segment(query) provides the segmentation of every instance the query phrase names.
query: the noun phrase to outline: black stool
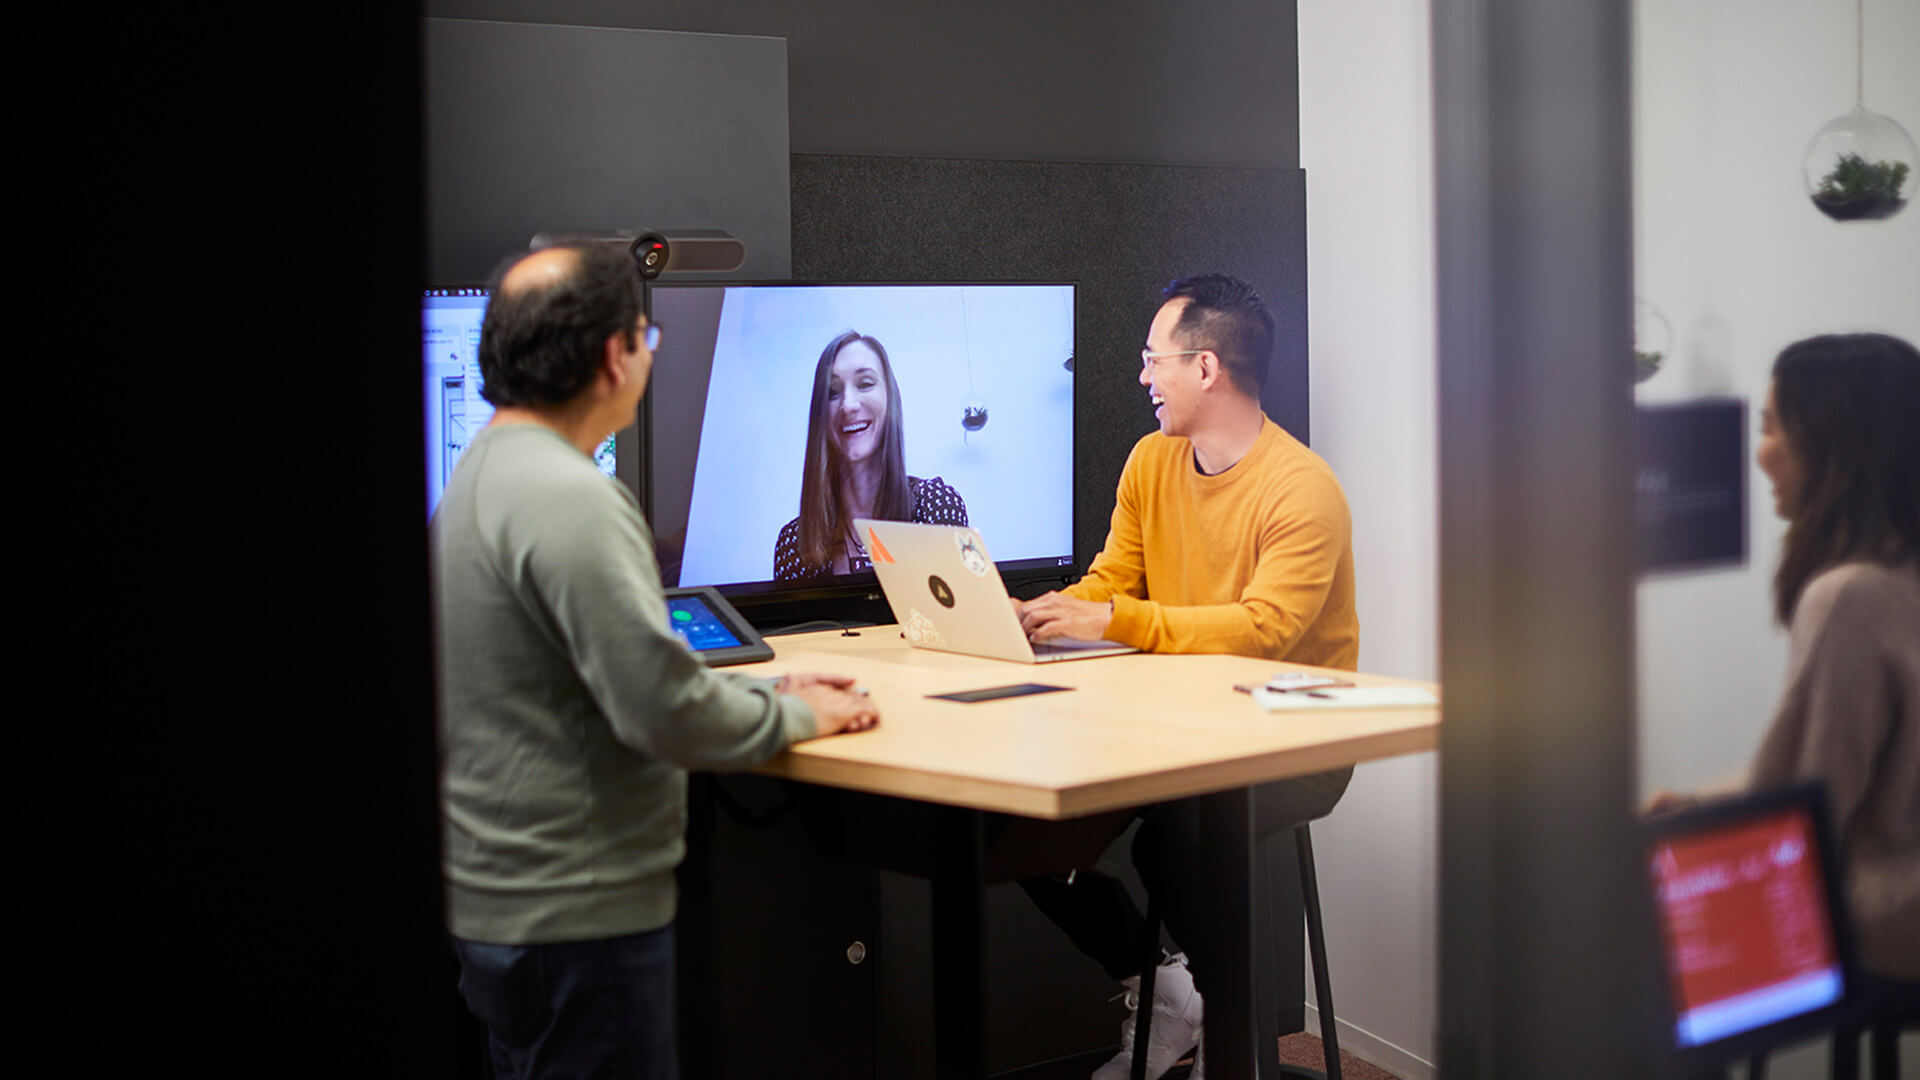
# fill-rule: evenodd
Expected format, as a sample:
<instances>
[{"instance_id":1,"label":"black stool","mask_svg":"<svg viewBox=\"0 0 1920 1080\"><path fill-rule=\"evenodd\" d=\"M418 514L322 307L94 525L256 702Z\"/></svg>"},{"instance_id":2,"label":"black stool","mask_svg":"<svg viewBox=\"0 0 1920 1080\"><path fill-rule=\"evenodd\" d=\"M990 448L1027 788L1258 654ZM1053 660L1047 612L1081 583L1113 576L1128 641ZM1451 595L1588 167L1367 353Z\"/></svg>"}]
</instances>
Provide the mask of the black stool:
<instances>
[{"instance_id":1,"label":"black stool","mask_svg":"<svg viewBox=\"0 0 1920 1080\"><path fill-rule=\"evenodd\" d=\"M1870 978L1873 996L1867 1003L1866 1016L1837 1024L1831 1039L1830 1080L1857 1080L1859 1073L1859 1039L1863 1032L1869 1035L1872 1060L1872 1080L1897 1080L1899 1073L1898 1039L1902 1031L1920 1028L1920 983ZM1760 1051L1749 1059L1748 1080L1766 1080L1767 1054Z\"/></svg>"},{"instance_id":2,"label":"black stool","mask_svg":"<svg viewBox=\"0 0 1920 1080\"><path fill-rule=\"evenodd\" d=\"M1303 897L1326 1073L1290 1066L1281 1065L1281 1075L1319 1080L1341 1080L1340 1060L1316 876L1308 823L1303 822L1291 828L1295 836L1299 878ZM1144 1080L1156 970L1159 958L1160 917L1150 893L1146 912L1147 934L1146 960L1140 977L1131 1073L1132 1080Z\"/></svg>"}]
</instances>

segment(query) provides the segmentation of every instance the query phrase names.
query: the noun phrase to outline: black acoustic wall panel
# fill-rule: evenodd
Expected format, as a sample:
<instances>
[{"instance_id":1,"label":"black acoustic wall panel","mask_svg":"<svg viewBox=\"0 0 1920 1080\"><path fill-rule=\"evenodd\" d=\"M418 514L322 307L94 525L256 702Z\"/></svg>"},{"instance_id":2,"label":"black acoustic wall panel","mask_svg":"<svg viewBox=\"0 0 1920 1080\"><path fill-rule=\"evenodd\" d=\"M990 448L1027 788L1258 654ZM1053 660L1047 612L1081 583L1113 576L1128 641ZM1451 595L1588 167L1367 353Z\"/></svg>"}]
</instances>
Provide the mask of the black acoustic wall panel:
<instances>
[{"instance_id":1,"label":"black acoustic wall panel","mask_svg":"<svg viewBox=\"0 0 1920 1080\"><path fill-rule=\"evenodd\" d=\"M1079 282L1076 376L1075 558L1083 569L1104 540L1117 481L1132 444L1156 426L1144 388L1138 382L1139 356L1162 286L1177 276L1220 271L1246 280L1263 295L1278 324L1276 349L1262 401L1270 417L1304 441L1309 435L1307 394L1305 180L1302 170L797 154L791 163L792 267L796 279L845 281L1068 280Z\"/></svg>"}]
</instances>

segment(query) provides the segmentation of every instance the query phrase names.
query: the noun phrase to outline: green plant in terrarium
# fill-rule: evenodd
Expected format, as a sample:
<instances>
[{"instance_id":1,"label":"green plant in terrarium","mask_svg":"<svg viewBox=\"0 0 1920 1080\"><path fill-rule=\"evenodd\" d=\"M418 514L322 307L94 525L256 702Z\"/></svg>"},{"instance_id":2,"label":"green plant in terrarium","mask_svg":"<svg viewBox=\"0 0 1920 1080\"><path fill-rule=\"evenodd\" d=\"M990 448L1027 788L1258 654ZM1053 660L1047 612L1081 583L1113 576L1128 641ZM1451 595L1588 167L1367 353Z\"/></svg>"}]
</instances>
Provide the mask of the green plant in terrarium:
<instances>
[{"instance_id":1,"label":"green plant in terrarium","mask_svg":"<svg viewBox=\"0 0 1920 1080\"><path fill-rule=\"evenodd\" d=\"M1835 220L1884 219L1900 211L1908 201L1900 196L1909 171L1908 163L1897 161L1871 162L1858 153L1845 153L1821 181L1813 197L1815 206Z\"/></svg>"},{"instance_id":2,"label":"green plant in terrarium","mask_svg":"<svg viewBox=\"0 0 1920 1080\"><path fill-rule=\"evenodd\" d=\"M1671 335L1670 325L1658 308L1644 298L1636 297L1632 335L1634 359L1634 380L1635 384L1647 382L1659 371L1670 347Z\"/></svg>"}]
</instances>

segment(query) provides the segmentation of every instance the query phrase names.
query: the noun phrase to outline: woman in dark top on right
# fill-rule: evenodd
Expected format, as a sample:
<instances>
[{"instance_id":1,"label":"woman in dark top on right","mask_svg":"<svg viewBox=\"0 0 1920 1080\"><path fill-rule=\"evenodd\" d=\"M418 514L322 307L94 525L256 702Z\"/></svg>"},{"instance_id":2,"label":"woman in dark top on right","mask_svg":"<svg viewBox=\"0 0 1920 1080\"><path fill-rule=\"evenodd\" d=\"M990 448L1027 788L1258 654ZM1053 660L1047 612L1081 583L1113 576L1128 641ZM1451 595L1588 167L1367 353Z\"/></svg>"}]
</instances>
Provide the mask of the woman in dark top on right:
<instances>
[{"instance_id":1,"label":"woman in dark top on right","mask_svg":"<svg viewBox=\"0 0 1920 1080\"><path fill-rule=\"evenodd\" d=\"M1847 866L1846 889L1857 929L1861 960L1882 1000L1894 995L1910 1003L1920 984L1920 353L1904 340L1877 334L1819 336L1790 345L1777 358L1763 419L1757 461L1772 483L1776 512L1789 522L1775 582L1775 614L1790 630L1788 681L1779 709L1752 763L1747 782L1754 790L1815 778L1826 783Z\"/></svg>"}]
</instances>

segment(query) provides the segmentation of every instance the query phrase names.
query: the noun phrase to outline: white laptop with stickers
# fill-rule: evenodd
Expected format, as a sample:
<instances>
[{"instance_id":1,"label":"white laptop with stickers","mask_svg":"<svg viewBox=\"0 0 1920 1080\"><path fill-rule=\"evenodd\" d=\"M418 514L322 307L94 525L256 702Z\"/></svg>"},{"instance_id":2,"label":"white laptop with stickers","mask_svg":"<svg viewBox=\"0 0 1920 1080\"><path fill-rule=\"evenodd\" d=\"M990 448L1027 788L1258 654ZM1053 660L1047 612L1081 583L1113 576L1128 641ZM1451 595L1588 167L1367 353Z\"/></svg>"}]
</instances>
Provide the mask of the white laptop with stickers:
<instances>
[{"instance_id":1,"label":"white laptop with stickers","mask_svg":"<svg viewBox=\"0 0 1920 1080\"><path fill-rule=\"evenodd\" d=\"M1010 603L1007 591L981 536L971 528L861 519L854 521L857 534L866 547L876 575L907 641L917 647L1027 663L1035 663L1106 656L1139 651L1116 642L1061 639L1037 645L1029 642Z\"/></svg>"}]
</instances>

